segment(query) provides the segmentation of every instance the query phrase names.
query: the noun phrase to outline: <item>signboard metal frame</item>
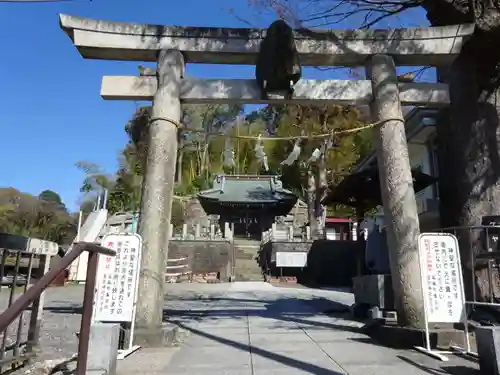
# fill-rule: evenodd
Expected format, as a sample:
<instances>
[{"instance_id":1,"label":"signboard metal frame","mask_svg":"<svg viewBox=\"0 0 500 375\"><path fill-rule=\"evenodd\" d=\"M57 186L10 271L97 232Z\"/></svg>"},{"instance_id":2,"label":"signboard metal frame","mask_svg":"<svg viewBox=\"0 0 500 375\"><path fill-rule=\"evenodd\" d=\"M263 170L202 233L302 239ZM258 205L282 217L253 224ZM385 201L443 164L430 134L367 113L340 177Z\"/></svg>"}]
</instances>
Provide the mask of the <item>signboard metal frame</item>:
<instances>
[{"instance_id":1,"label":"signboard metal frame","mask_svg":"<svg viewBox=\"0 0 500 375\"><path fill-rule=\"evenodd\" d=\"M422 294L424 310L425 340L425 347L415 346L415 349L430 356L443 361L448 361L448 357L444 355L457 352L467 353L471 353L466 308L466 302L464 290L460 253L458 240L455 235L447 233L421 233L418 238L418 248L420 276L422 285ZM455 265L457 273L456 277L457 281L457 292L459 296L462 308L459 318L448 320L447 323L464 323L464 343L466 350L459 347L451 347L452 351L439 351L431 349L430 340L429 323L441 323L433 319L429 312L429 301L428 268L429 266L425 241L436 242L435 237L440 237L439 243L444 238L452 240L455 260Z\"/></svg>"},{"instance_id":2,"label":"signboard metal frame","mask_svg":"<svg viewBox=\"0 0 500 375\"><path fill-rule=\"evenodd\" d=\"M111 238L121 237L123 242L133 239L137 241L136 250L136 257L135 264L136 270L133 281L132 287L133 303L130 319L110 320L96 319L97 303L100 300L98 294L99 290L98 288L103 286L103 281L101 280L105 266L103 266L105 255L99 255L100 261L98 265L96 285L94 302L93 315L92 317L93 321L121 323L126 323L130 324L130 337L127 348L122 349L118 349L118 354L117 359L120 360L125 358L140 348L138 345L133 345L133 339L135 327L135 318L137 305L138 289L138 284L142 254L142 240L141 236L135 233L120 232L118 233L109 233L104 236L101 241L102 246L117 250L117 256L119 252L117 249L117 239L111 240ZM112 243L112 246L108 246Z\"/></svg>"}]
</instances>

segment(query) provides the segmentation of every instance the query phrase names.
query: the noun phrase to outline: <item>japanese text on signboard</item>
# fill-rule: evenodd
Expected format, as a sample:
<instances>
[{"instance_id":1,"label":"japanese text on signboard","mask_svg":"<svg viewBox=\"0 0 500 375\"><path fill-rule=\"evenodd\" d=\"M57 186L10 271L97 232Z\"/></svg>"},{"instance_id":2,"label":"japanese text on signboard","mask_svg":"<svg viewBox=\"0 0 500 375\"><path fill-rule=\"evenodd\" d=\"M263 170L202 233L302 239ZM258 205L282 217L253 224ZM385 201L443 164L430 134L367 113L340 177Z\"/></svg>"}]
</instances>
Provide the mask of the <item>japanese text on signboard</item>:
<instances>
[{"instance_id":1,"label":"japanese text on signboard","mask_svg":"<svg viewBox=\"0 0 500 375\"><path fill-rule=\"evenodd\" d=\"M136 290L140 257L141 245L140 237L135 235L125 235L113 234L105 236L102 242L102 246L116 250L116 257L100 256L99 264L96 283L96 293L94 315L94 320L102 321L130 322L133 320L134 308L136 300Z\"/></svg>"},{"instance_id":2,"label":"japanese text on signboard","mask_svg":"<svg viewBox=\"0 0 500 375\"><path fill-rule=\"evenodd\" d=\"M463 283L461 273L461 267L457 241L455 237L451 235L443 234L425 233L420 236L419 243L419 248L423 290L427 317L428 322L435 322L450 323L462 321L464 312L464 302Z\"/></svg>"}]
</instances>

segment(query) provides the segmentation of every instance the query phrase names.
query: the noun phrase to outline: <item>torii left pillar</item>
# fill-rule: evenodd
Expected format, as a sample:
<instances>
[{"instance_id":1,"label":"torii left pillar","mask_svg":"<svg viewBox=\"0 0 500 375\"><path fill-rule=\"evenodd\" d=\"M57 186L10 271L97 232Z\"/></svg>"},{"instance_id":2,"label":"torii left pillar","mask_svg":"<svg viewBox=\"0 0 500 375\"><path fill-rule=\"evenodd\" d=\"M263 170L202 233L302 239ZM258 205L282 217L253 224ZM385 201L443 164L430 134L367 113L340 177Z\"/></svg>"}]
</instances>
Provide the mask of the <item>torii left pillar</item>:
<instances>
[{"instance_id":1,"label":"torii left pillar","mask_svg":"<svg viewBox=\"0 0 500 375\"><path fill-rule=\"evenodd\" d=\"M181 117L180 88L185 65L181 52L174 50L161 50L158 55L157 72L158 88L153 100L152 112L148 132L148 148L145 174L143 183L138 231L143 241L142 256L138 289L138 296L135 321L136 327L133 343L145 347L162 347L165 343L167 335L162 325L164 303L165 266L168 253L169 231L174 185L177 151L177 138L178 126Z\"/></svg>"},{"instance_id":2,"label":"torii left pillar","mask_svg":"<svg viewBox=\"0 0 500 375\"><path fill-rule=\"evenodd\" d=\"M399 97L398 80L394 61L391 56L378 54L372 57L368 70L372 82L373 100L371 107L373 121L382 122L374 131L374 144L376 151L385 221L387 225L387 238L389 251L391 274L399 325L420 329L425 326L418 248L419 221L409 157L404 121Z\"/></svg>"}]
</instances>

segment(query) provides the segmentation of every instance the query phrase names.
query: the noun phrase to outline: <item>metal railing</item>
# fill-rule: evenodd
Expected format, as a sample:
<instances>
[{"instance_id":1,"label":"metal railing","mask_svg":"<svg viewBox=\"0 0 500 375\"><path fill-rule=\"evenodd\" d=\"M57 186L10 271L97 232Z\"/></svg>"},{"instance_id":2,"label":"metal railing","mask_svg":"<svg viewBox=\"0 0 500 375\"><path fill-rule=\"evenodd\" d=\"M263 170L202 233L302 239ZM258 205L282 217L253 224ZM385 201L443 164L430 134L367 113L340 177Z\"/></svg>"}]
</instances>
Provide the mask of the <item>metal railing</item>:
<instances>
[{"instance_id":1,"label":"metal railing","mask_svg":"<svg viewBox=\"0 0 500 375\"><path fill-rule=\"evenodd\" d=\"M294 242L311 241L311 231L309 226L302 228L294 228L293 226L289 226L284 228L278 229L277 225L273 224L269 230L262 232L261 237L261 244L263 245L269 242Z\"/></svg>"},{"instance_id":2,"label":"metal railing","mask_svg":"<svg viewBox=\"0 0 500 375\"><path fill-rule=\"evenodd\" d=\"M487 307L500 308L500 225L480 225L476 226L461 226L441 228L437 231L456 235L459 245L462 268L465 271L462 276L464 282L467 311L464 323L468 328L472 313L478 308ZM468 334L475 334L474 330L470 331L463 329L466 336L466 348L456 347L451 347L462 352L465 348L465 353L474 357L478 356L477 352L472 352ZM482 294L479 299L477 294L478 290ZM479 285L482 281L486 281L486 285Z\"/></svg>"},{"instance_id":3,"label":"metal railing","mask_svg":"<svg viewBox=\"0 0 500 375\"><path fill-rule=\"evenodd\" d=\"M232 242L234 238L230 223L225 222L222 228L214 224L210 224L209 227L205 227L198 223L198 224L191 226L186 225L188 224L183 224L180 232L176 233L175 232L172 224L170 224L170 233L172 233L171 240L192 240L215 241L225 241Z\"/></svg>"},{"instance_id":4,"label":"metal railing","mask_svg":"<svg viewBox=\"0 0 500 375\"><path fill-rule=\"evenodd\" d=\"M479 305L484 304L488 305L495 304L500 298L499 289L495 290L495 285L499 284L495 279L494 273L500 274L500 269L498 261L500 260L500 225L481 225L477 226L462 226L443 228L439 229L439 232L451 233L457 237L459 244L461 261L470 274L464 274L464 286L472 288L468 292L470 298L471 295L473 300L466 302L471 305ZM478 273L482 270L486 270L486 275L487 301L479 301L477 294L477 285ZM468 283L466 278L469 278Z\"/></svg>"},{"instance_id":5,"label":"metal railing","mask_svg":"<svg viewBox=\"0 0 500 375\"><path fill-rule=\"evenodd\" d=\"M49 270L50 258L58 254L58 245L52 242L12 235L0 234L0 277L2 288L7 287L9 291L7 307L0 316L0 373L9 372L25 365L34 359L40 351L40 343L39 339L42 320L44 293L47 287L53 283L83 252L87 251L89 256L83 303L83 307L79 337L76 375L84 375L86 371L88 348L94 296L95 283L99 254L114 256L115 251L94 244L85 242L75 243L71 250L60 259L56 266ZM28 329L24 329L24 319L27 310L30 310Z\"/></svg>"}]
</instances>

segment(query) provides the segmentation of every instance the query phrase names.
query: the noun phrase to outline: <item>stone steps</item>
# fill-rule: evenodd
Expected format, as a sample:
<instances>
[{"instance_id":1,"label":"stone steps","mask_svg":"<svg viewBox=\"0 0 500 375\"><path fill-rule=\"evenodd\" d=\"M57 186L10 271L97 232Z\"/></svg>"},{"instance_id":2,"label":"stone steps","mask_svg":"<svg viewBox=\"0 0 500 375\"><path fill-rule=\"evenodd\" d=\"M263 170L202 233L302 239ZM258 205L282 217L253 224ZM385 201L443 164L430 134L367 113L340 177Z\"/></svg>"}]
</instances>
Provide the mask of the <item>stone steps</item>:
<instances>
[{"instance_id":1,"label":"stone steps","mask_svg":"<svg viewBox=\"0 0 500 375\"><path fill-rule=\"evenodd\" d=\"M262 273L261 269L257 263L254 259L248 260L238 259L236 260L235 275L235 281L264 281L264 277Z\"/></svg>"},{"instance_id":2,"label":"stone steps","mask_svg":"<svg viewBox=\"0 0 500 375\"><path fill-rule=\"evenodd\" d=\"M235 258L235 281L264 281L264 277L262 273L262 270L256 259L260 249L260 242L251 240L237 239L234 244Z\"/></svg>"}]
</instances>

